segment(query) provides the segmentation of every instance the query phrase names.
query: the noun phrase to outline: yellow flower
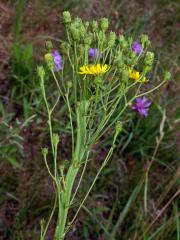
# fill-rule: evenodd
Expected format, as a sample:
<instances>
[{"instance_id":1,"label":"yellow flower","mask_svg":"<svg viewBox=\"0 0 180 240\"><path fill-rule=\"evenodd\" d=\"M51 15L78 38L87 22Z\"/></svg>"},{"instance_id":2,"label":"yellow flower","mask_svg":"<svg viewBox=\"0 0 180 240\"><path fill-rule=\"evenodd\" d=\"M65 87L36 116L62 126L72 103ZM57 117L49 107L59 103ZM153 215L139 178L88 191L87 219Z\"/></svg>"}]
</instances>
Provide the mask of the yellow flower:
<instances>
[{"instance_id":1,"label":"yellow flower","mask_svg":"<svg viewBox=\"0 0 180 240\"><path fill-rule=\"evenodd\" d=\"M129 69L129 78L135 80L136 82L147 83L149 80L145 77L141 77L140 72L137 71L132 69Z\"/></svg>"},{"instance_id":2,"label":"yellow flower","mask_svg":"<svg viewBox=\"0 0 180 240\"><path fill-rule=\"evenodd\" d=\"M99 64L95 65L85 65L81 67L80 68L80 72L78 73L83 74L97 75L105 73L109 70L110 66L109 66L106 64L102 65L104 64Z\"/></svg>"}]
</instances>

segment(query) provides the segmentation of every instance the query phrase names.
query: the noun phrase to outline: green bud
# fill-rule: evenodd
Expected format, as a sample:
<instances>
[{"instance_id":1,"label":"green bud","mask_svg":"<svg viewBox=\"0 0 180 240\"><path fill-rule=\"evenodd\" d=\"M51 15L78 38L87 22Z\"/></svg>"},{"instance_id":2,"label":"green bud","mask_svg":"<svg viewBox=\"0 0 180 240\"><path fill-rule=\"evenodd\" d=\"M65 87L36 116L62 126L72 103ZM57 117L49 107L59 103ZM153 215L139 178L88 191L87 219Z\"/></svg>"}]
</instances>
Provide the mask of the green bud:
<instances>
[{"instance_id":1,"label":"green bud","mask_svg":"<svg viewBox=\"0 0 180 240\"><path fill-rule=\"evenodd\" d=\"M124 65L123 56L121 51L117 51L115 55L114 62L116 65L118 69L118 72L121 72L122 70L122 66Z\"/></svg>"},{"instance_id":2,"label":"green bud","mask_svg":"<svg viewBox=\"0 0 180 240\"><path fill-rule=\"evenodd\" d=\"M128 69L127 71L126 69L122 71L122 82L127 83L128 83L129 79L129 74Z\"/></svg>"},{"instance_id":3,"label":"green bud","mask_svg":"<svg viewBox=\"0 0 180 240\"><path fill-rule=\"evenodd\" d=\"M38 66L37 69L37 73L41 80L44 81L45 73L43 66Z\"/></svg>"},{"instance_id":4,"label":"green bud","mask_svg":"<svg viewBox=\"0 0 180 240\"><path fill-rule=\"evenodd\" d=\"M86 30L87 30L89 26L89 22L87 20L84 24Z\"/></svg>"},{"instance_id":5,"label":"green bud","mask_svg":"<svg viewBox=\"0 0 180 240\"><path fill-rule=\"evenodd\" d=\"M44 228L45 222L44 218L43 220L42 218L40 221L40 225L43 229Z\"/></svg>"},{"instance_id":6,"label":"green bud","mask_svg":"<svg viewBox=\"0 0 180 240\"><path fill-rule=\"evenodd\" d=\"M109 23L107 18L102 18L101 21L101 27L102 31L106 31L108 29Z\"/></svg>"},{"instance_id":7,"label":"green bud","mask_svg":"<svg viewBox=\"0 0 180 240\"><path fill-rule=\"evenodd\" d=\"M136 64L138 60L138 56L135 52L131 52L130 55L129 64L131 65L135 65Z\"/></svg>"},{"instance_id":8,"label":"green bud","mask_svg":"<svg viewBox=\"0 0 180 240\"><path fill-rule=\"evenodd\" d=\"M93 38L93 37L92 33L87 34L84 38L84 43L88 45L91 45Z\"/></svg>"},{"instance_id":9,"label":"green bud","mask_svg":"<svg viewBox=\"0 0 180 240\"><path fill-rule=\"evenodd\" d=\"M67 81L67 87L69 90L72 86L72 82L71 81Z\"/></svg>"},{"instance_id":10,"label":"green bud","mask_svg":"<svg viewBox=\"0 0 180 240\"><path fill-rule=\"evenodd\" d=\"M94 20L93 22L92 20L92 28L93 32L97 32L98 30L98 22Z\"/></svg>"},{"instance_id":11,"label":"green bud","mask_svg":"<svg viewBox=\"0 0 180 240\"><path fill-rule=\"evenodd\" d=\"M66 42L63 42L60 46L62 54L64 54L64 55L68 52L70 48L70 44Z\"/></svg>"},{"instance_id":12,"label":"green bud","mask_svg":"<svg viewBox=\"0 0 180 240\"><path fill-rule=\"evenodd\" d=\"M67 24L71 23L71 15L69 11L64 11L63 14L63 21L66 25Z\"/></svg>"},{"instance_id":13,"label":"green bud","mask_svg":"<svg viewBox=\"0 0 180 240\"><path fill-rule=\"evenodd\" d=\"M48 153L48 148L44 147L46 148L42 148L42 153L44 157L46 157Z\"/></svg>"},{"instance_id":14,"label":"green bud","mask_svg":"<svg viewBox=\"0 0 180 240\"><path fill-rule=\"evenodd\" d=\"M55 146L57 146L59 142L59 135L55 133L54 133L52 137L53 142Z\"/></svg>"},{"instance_id":15,"label":"green bud","mask_svg":"<svg viewBox=\"0 0 180 240\"><path fill-rule=\"evenodd\" d=\"M127 48L128 45L126 40L124 36L122 35L120 35L118 39L118 41L120 45L121 48L123 49Z\"/></svg>"},{"instance_id":16,"label":"green bud","mask_svg":"<svg viewBox=\"0 0 180 240\"><path fill-rule=\"evenodd\" d=\"M171 78L171 73L167 71L164 73L164 79L165 81L169 81Z\"/></svg>"},{"instance_id":17,"label":"green bud","mask_svg":"<svg viewBox=\"0 0 180 240\"><path fill-rule=\"evenodd\" d=\"M132 45L133 41L133 38L131 37L129 37L128 40L129 45Z\"/></svg>"},{"instance_id":18,"label":"green bud","mask_svg":"<svg viewBox=\"0 0 180 240\"><path fill-rule=\"evenodd\" d=\"M71 31L72 37L74 41L79 42L81 35L80 37L81 33L80 35L80 30L76 29L75 27L71 27Z\"/></svg>"},{"instance_id":19,"label":"green bud","mask_svg":"<svg viewBox=\"0 0 180 240\"><path fill-rule=\"evenodd\" d=\"M144 65L143 74L145 75L151 70L151 66L146 65L145 67Z\"/></svg>"},{"instance_id":20,"label":"green bud","mask_svg":"<svg viewBox=\"0 0 180 240\"><path fill-rule=\"evenodd\" d=\"M141 43L143 48L144 48L150 45L150 41L148 35L142 34L140 38Z\"/></svg>"},{"instance_id":21,"label":"green bud","mask_svg":"<svg viewBox=\"0 0 180 240\"><path fill-rule=\"evenodd\" d=\"M105 42L106 38L105 37L105 33L102 31L100 31L99 34L99 41L101 42Z\"/></svg>"},{"instance_id":22,"label":"green bud","mask_svg":"<svg viewBox=\"0 0 180 240\"><path fill-rule=\"evenodd\" d=\"M44 58L49 69L52 70L54 67L54 62L53 57L51 53L46 53L44 57Z\"/></svg>"},{"instance_id":23,"label":"green bud","mask_svg":"<svg viewBox=\"0 0 180 240\"><path fill-rule=\"evenodd\" d=\"M84 44L79 44L78 47L78 51L80 56L83 56L84 52L84 48L85 49L83 45Z\"/></svg>"},{"instance_id":24,"label":"green bud","mask_svg":"<svg viewBox=\"0 0 180 240\"><path fill-rule=\"evenodd\" d=\"M109 35L108 45L109 47L113 47L115 43L116 37L116 36L115 32L113 32L111 31Z\"/></svg>"},{"instance_id":25,"label":"green bud","mask_svg":"<svg viewBox=\"0 0 180 240\"><path fill-rule=\"evenodd\" d=\"M123 128L122 122L119 121L116 123L115 130L118 135L122 130L122 126Z\"/></svg>"},{"instance_id":26,"label":"green bud","mask_svg":"<svg viewBox=\"0 0 180 240\"><path fill-rule=\"evenodd\" d=\"M50 41L46 41L45 44L46 49L50 52L52 51L53 47L52 42Z\"/></svg>"},{"instance_id":27,"label":"green bud","mask_svg":"<svg viewBox=\"0 0 180 240\"><path fill-rule=\"evenodd\" d=\"M145 65L149 66L152 66L154 59L154 53L152 52L147 52L144 60L144 65L147 66Z\"/></svg>"}]
</instances>

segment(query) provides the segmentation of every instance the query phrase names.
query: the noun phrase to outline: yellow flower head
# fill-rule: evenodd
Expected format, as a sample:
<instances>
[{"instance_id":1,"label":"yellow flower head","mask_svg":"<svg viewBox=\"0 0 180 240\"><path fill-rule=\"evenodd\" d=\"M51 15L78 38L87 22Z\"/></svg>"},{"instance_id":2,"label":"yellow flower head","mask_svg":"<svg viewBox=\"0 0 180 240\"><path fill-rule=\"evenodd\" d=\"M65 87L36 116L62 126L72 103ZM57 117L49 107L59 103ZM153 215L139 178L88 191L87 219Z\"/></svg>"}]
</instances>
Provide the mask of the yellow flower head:
<instances>
[{"instance_id":1,"label":"yellow flower head","mask_svg":"<svg viewBox=\"0 0 180 240\"><path fill-rule=\"evenodd\" d=\"M137 71L132 69L129 69L129 78L134 80L136 82L147 83L149 80L145 77L141 77L140 72Z\"/></svg>"},{"instance_id":2,"label":"yellow flower head","mask_svg":"<svg viewBox=\"0 0 180 240\"><path fill-rule=\"evenodd\" d=\"M99 75L105 73L109 70L109 68L111 67L106 64L102 65L104 64L99 64L95 65L85 65L81 67L80 68L80 72L78 73L86 75L88 74L93 75Z\"/></svg>"}]
</instances>

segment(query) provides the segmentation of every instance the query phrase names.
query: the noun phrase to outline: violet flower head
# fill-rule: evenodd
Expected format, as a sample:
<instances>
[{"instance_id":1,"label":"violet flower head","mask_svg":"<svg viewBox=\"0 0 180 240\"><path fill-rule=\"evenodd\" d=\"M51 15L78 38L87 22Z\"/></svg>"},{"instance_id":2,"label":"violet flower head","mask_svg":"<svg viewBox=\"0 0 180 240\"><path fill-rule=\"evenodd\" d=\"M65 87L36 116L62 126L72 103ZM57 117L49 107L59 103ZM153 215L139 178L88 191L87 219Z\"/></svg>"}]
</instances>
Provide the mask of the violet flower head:
<instances>
[{"instance_id":1,"label":"violet flower head","mask_svg":"<svg viewBox=\"0 0 180 240\"><path fill-rule=\"evenodd\" d=\"M134 43L133 41L131 48L132 46L132 51L136 53L137 54L141 54L143 50L143 49L140 43L136 41Z\"/></svg>"},{"instance_id":2,"label":"violet flower head","mask_svg":"<svg viewBox=\"0 0 180 240\"><path fill-rule=\"evenodd\" d=\"M136 98L135 101L134 106L133 104L132 109L138 112L141 117L147 117L150 105L151 105L151 101L147 98L144 96L142 97Z\"/></svg>"},{"instance_id":3,"label":"violet flower head","mask_svg":"<svg viewBox=\"0 0 180 240\"><path fill-rule=\"evenodd\" d=\"M56 50L55 49L52 53L54 64L55 64L54 71L58 71L62 70L62 58L58 51Z\"/></svg>"},{"instance_id":4,"label":"violet flower head","mask_svg":"<svg viewBox=\"0 0 180 240\"><path fill-rule=\"evenodd\" d=\"M91 59L92 57L92 59L100 56L100 52L98 48L90 48L88 54Z\"/></svg>"}]
</instances>

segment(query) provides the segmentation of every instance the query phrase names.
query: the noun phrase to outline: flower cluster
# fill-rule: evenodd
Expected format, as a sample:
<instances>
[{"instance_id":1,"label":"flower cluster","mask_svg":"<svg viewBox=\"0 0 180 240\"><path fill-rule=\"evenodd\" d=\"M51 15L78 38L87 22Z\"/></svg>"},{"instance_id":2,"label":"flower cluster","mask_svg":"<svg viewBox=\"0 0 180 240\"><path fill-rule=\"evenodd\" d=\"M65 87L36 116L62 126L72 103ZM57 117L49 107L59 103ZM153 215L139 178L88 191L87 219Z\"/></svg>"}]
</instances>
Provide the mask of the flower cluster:
<instances>
[{"instance_id":1,"label":"flower cluster","mask_svg":"<svg viewBox=\"0 0 180 240\"><path fill-rule=\"evenodd\" d=\"M80 75L85 75L86 83L96 86L97 80L96 76L98 76L99 82L104 90L111 88L112 87L108 86L119 79L119 84L126 83L126 87L130 86L133 82L141 85L139 88L150 81L146 76L151 69L153 64L154 56L153 52L148 51L148 47L150 43L147 35L142 35L138 40L134 40L130 37L126 37L122 35L116 36L115 32L108 32L108 19L104 18L100 22L96 21L89 22L85 21L83 22L80 18L72 19L70 13L66 11L63 14L63 22L66 28L68 35L68 41L62 42L60 52L63 54L61 55L58 50L53 50L52 43L48 42L48 53L45 55L45 59L49 68L55 72L61 71L63 67L62 60L64 64L65 70L72 66L73 76L79 79ZM133 106L134 110L138 111L141 116L146 116L149 108L150 104L145 97L141 99L137 98ZM77 92L73 93L77 96L82 88L78 88L77 84L80 84L80 81L74 80L75 83L71 82L72 90ZM90 87L86 84L87 92L89 91ZM65 65L69 60L69 65ZM143 110L142 106L146 107ZM87 80L91 77L90 81ZM70 81L68 81L68 87ZM87 93L86 96L90 96Z\"/></svg>"}]
</instances>

